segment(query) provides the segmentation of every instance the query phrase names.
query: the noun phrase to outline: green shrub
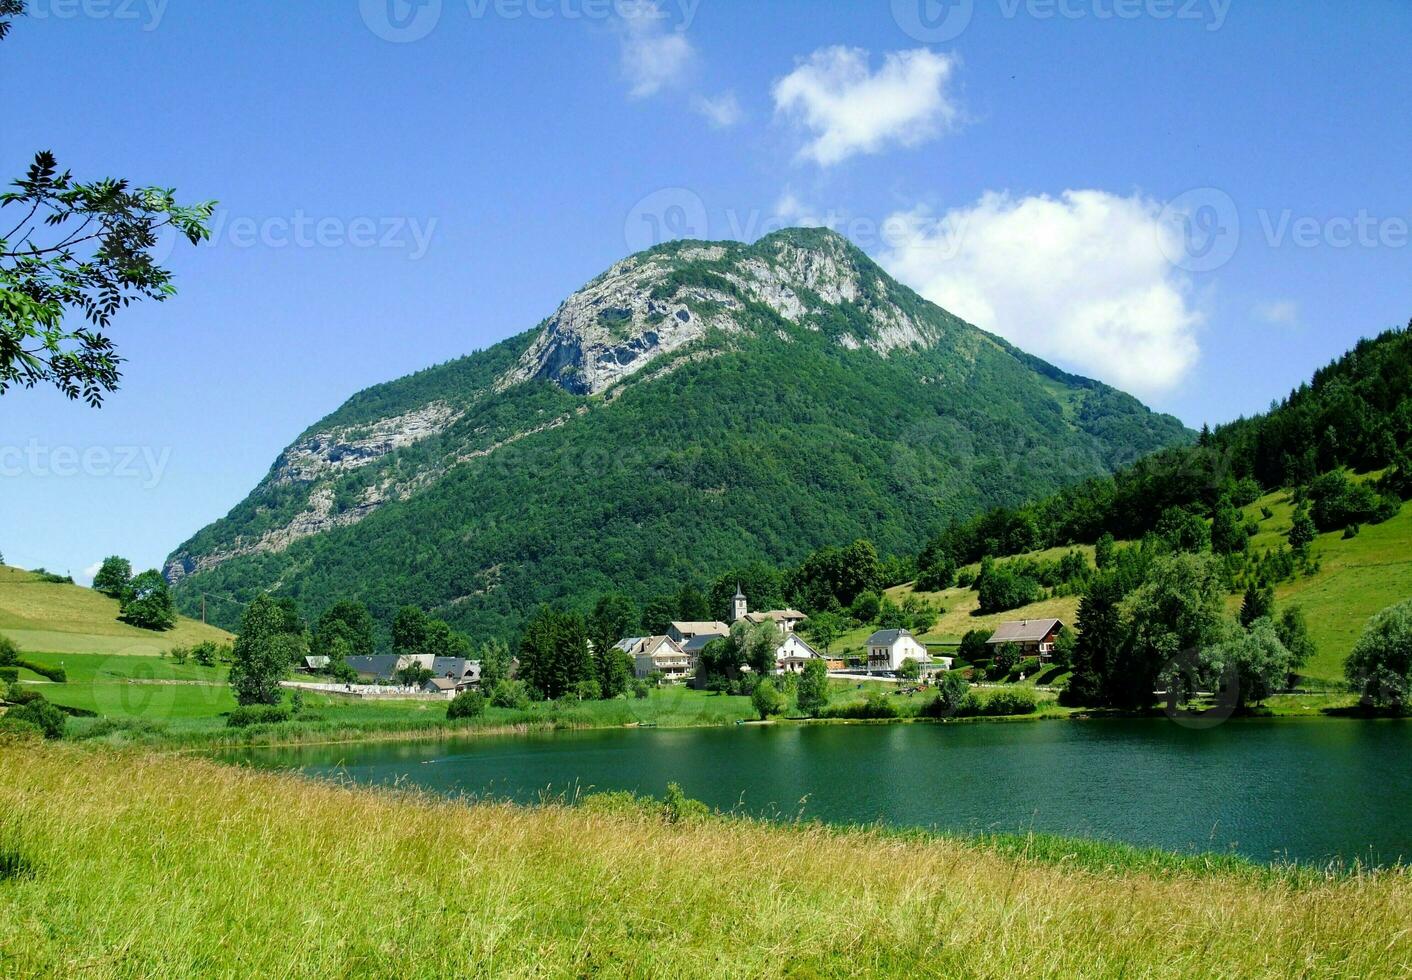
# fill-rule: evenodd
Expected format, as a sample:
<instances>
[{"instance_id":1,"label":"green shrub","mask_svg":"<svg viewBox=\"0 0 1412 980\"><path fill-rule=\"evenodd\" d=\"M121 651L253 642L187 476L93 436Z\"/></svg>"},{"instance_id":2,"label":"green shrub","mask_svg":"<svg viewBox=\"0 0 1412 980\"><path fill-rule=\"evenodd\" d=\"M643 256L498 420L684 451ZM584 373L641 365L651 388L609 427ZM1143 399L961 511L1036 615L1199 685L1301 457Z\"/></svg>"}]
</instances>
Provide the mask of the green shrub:
<instances>
[{"instance_id":1,"label":"green shrub","mask_svg":"<svg viewBox=\"0 0 1412 980\"><path fill-rule=\"evenodd\" d=\"M5 720L13 722L28 722L41 731L46 739L58 739L63 737L67 722L67 716L57 707L40 697L31 700L27 703L8 710L4 716Z\"/></svg>"},{"instance_id":2,"label":"green shrub","mask_svg":"<svg viewBox=\"0 0 1412 980\"><path fill-rule=\"evenodd\" d=\"M45 699L40 692L24 687L17 683L12 682L8 685L5 698L10 704L24 705Z\"/></svg>"},{"instance_id":3,"label":"green shrub","mask_svg":"<svg viewBox=\"0 0 1412 980\"><path fill-rule=\"evenodd\" d=\"M17 666L30 671L55 683L66 683L66 670L61 667L49 667L26 660L17 661Z\"/></svg>"},{"instance_id":4,"label":"green shrub","mask_svg":"<svg viewBox=\"0 0 1412 980\"><path fill-rule=\"evenodd\" d=\"M710 815L710 809L705 803L686 797L678 784L673 782L668 784L662 810L664 819L669 823L691 822L703 819Z\"/></svg>"},{"instance_id":5,"label":"green shrub","mask_svg":"<svg viewBox=\"0 0 1412 980\"><path fill-rule=\"evenodd\" d=\"M1031 714L1037 710L1037 703L1035 697L1028 689L1004 689L992 692L979 706L979 714L986 716L1011 716Z\"/></svg>"},{"instance_id":6,"label":"green shrub","mask_svg":"<svg viewBox=\"0 0 1412 980\"><path fill-rule=\"evenodd\" d=\"M0 717L0 742L10 739L21 740L42 740L45 736L43 730L37 725L30 721L20 717L11 711Z\"/></svg>"},{"instance_id":7,"label":"green shrub","mask_svg":"<svg viewBox=\"0 0 1412 980\"><path fill-rule=\"evenodd\" d=\"M247 705L238 707L231 711L227 719L227 727L240 728L263 724L276 724L289 721L291 717L289 709L281 705Z\"/></svg>"},{"instance_id":8,"label":"green shrub","mask_svg":"<svg viewBox=\"0 0 1412 980\"><path fill-rule=\"evenodd\" d=\"M949 671L942 674L937 681L937 696L922 708L922 714L929 717L941 718L954 717L960 710L970 692L969 685L960 673Z\"/></svg>"},{"instance_id":9,"label":"green shrub","mask_svg":"<svg viewBox=\"0 0 1412 980\"><path fill-rule=\"evenodd\" d=\"M638 679L633 682L631 688L633 696L637 699L645 699L649 697L651 692L651 686L646 680Z\"/></svg>"},{"instance_id":10,"label":"green shrub","mask_svg":"<svg viewBox=\"0 0 1412 980\"><path fill-rule=\"evenodd\" d=\"M825 717L851 719L890 719L900 717L898 706L885 694L879 691L869 692L863 701L830 707L825 713Z\"/></svg>"},{"instance_id":11,"label":"green shrub","mask_svg":"<svg viewBox=\"0 0 1412 980\"><path fill-rule=\"evenodd\" d=\"M752 705L759 715L761 720L765 720L772 715L782 714L788 706L788 699L785 693L773 682L767 679L757 684L751 696Z\"/></svg>"},{"instance_id":12,"label":"green shrub","mask_svg":"<svg viewBox=\"0 0 1412 980\"><path fill-rule=\"evenodd\" d=\"M486 708L486 699L480 692L468 690L458 693L449 704L447 710L447 720L456 720L476 718L484 715Z\"/></svg>"},{"instance_id":13,"label":"green shrub","mask_svg":"<svg viewBox=\"0 0 1412 980\"><path fill-rule=\"evenodd\" d=\"M530 707L530 698L524 682L518 680L502 679L494 684L490 692L490 702L494 707L521 711L527 711Z\"/></svg>"},{"instance_id":14,"label":"green shrub","mask_svg":"<svg viewBox=\"0 0 1412 980\"><path fill-rule=\"evenodd\" d=\"M7 637L0 635L0 667L9 667L18 665L18 649L14 643Z\"/></svg>"},{"instance_id":15,"label":"green shrub","mask_svg":"<svg viewBox=\"0 0 1412 980\"><path fill-rule=\"evenodd\" d=\"M8 685L18 681L18 667L0 667L0 684Z\"/></svg>"}]
</instances>

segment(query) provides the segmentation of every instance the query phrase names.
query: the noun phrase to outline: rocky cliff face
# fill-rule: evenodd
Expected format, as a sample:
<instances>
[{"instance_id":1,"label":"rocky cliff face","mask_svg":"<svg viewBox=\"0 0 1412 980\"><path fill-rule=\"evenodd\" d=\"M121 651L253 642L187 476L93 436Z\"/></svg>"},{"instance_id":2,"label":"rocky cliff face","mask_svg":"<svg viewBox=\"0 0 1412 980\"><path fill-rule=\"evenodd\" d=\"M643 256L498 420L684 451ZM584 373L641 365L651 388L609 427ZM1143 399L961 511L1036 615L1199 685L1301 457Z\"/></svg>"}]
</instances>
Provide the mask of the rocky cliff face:
<instances>
[{"instance_id":1,"label":"rocky cliff face","mask_svg":"<svg viewBox=\"0 0 1412 980\"><path fill-rule=\"evenodd\" d=\"M741 315L752 303L765 306L787 322L818 331L817 318L842 305L862 304L869 328L862 337L844 333L835 339L846 347L869 346L881 353L911 345L923 346L935 340L936 331L907 313L891 297L895 286L841 236L822 230L769 237L754 247L736 243L668 246L626 259L564 301L516 366L498 381L501 389L536 378L548 379L575 394L596 395L633 376L659 358L705 338L713 329L727 335L746 329Z\"/></svg>"}]
</instances>

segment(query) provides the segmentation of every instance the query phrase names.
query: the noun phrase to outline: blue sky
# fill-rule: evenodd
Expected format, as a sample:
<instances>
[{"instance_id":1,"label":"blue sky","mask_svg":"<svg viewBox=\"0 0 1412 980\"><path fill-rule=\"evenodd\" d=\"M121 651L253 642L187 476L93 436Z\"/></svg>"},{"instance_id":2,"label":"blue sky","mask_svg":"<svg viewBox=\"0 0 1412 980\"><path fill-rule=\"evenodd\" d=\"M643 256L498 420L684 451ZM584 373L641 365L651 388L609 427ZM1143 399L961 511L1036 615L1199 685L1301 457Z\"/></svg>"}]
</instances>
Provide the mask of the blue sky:
<instances>
[{"instance_id":1,"label":"blue sky","mask_svg":"<svg viewBox=\"0 0 1412 980\"><path fill-rule=\"evenodd\" d=\"M82 572L110 552L147 567L243 497L295 435L362 387L479 349L539 322L570 292L628 252L674 234L748 239L790 223L830 223L924 294L1070 369L1118 384L1194 426L1261 410L1357 339L1412 317L1412 198L1409 194L1412 5L1393 0L1344 5L1242 0L900 0L849 3L664 0L654 10L610 0L354 0L221 3L189 0L31 0L31 14L0 47L0 84L13 93L0 126L0 171L10 179L43 147L84 178L118 175L220 202L212 244L172 249L180 296L122 312L111 333L128 360L123 388L98 412L44 391L13 391L0 398L0 549L8 563Z\"/></svg>"}]
</instances>

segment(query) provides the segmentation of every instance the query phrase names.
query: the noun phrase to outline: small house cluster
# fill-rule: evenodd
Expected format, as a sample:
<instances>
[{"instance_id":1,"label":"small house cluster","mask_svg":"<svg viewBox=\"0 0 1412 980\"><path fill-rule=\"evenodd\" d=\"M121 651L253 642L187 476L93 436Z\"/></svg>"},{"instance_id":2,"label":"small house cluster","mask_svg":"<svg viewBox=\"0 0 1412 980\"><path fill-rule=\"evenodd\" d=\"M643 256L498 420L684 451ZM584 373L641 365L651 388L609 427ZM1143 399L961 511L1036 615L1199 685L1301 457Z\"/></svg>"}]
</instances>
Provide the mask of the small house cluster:
<instances>
[{"instance_id":1,"label":"small house cluster","mask_svg":"<svg viewBox=\"0 0 1412 980\"><path fill-rule=\"evenodd\" d=\"M635 676L642 680L656 676L667 682L683 682L695 675L702 650L712 641L729 638L732 624L743 622L755 625L774 623L782 639L776 651L775 673L801 673L811 661L823 661L830 671L846 672L850 665L821 655L796 631L807 615L795 609L750 612L746 596L738 589L732 600L731 624L719 621L672 621L663 635L625 637L615 645L633 660ZM422 694L450 696L480 686L480 663L469 659L426 655L387 654L346 658L361 684L385 684L399 680L410 667L419 666L431 675L418 687ZM875 630L865 641L865 660L852 663L869 674L897 674L909 659L918 665L922 678L952 669L953 658L935 655L905 627ZM1049 660L1064 624L1056 619L1038 619L1002 623L987 642L992 651L1011 644L1024 656ZM327 668L327 657L306 657L304 668L311 673Z\"/></svg>"},{"instance_id":2,"label":"small house cluster","mask_svg":"<svg viewBox=\"0 0 1412 980\"><path fill-rule=\"evenodd\" d=\"M776 670L781 673L800 673L810 660L827 660L796 632L796 627L807 618L803 612L791 609L750 612L745 594L738 588L732 600L731 624L719 621L672 621L664 635L624 638L616 646L634 658L636 676L644 679L659 672L668 681L683 680L695 674L701 651L711 642L729 637L732 624L742 622L757 625L773 622L779 629L782 640L776 651Z\"/></svg>"}]
</instances>

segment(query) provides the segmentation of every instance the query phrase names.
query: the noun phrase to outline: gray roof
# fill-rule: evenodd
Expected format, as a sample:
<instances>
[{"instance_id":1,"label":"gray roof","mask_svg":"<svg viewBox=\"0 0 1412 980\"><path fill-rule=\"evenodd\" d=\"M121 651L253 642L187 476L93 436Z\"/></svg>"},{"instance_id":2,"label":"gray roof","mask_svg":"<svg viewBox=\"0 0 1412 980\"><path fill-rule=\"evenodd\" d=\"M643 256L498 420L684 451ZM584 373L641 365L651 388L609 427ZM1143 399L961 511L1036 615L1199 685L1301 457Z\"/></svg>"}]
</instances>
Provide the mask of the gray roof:
<instances>
[{"instance_id":1,"label":"gray roof","mask_svg":"<svg viewBox=\"0 0 1412 980\"><path fill-rule=\"evenodd\" d=\"M1014 642L1039 642L1064 625L1060 620L1052 618L1003 622L987 642L991 645Z\"/></svg>"},{"instance_id":2,"label":"gray roof","mask_svg":"<svg viewBox=\"0 0 1412 980\"><path fill-rule=\"evenodd\" d=\"M691 638L680 645L683 651L689 653L694 653L698 652L711 642L720 639L725 639L724 636L717 634L701 634Z\"/></svg>"},{"instance_id":3,"label":"gray roof","mask_svg":"<svg viewBox=\"0 0 1412 980\"><path fill-rule=\"evenodd\" d=\"M394 654L387 655L351 656L346 658L347 665L359 674L364 674L382 678L390 678L396 671L400 657Z\"/></svg>"},{"instance_id":4,"label":"gray roof","mask_svg":"<svg viewBox=\"0 0 1412 980\"><path fill-rule=\"evenodd\" d=\"M904 629L877 630L866 639L866 646L891 646L901 637L911 637L910 631Z\"/></svg>"},{"instance_id":5,"label":"gray roof","mask_svg":"<svg viewBox=\"0 0 1412 980\"><path fill-rule=\"evenodd\" d=\"M469 673L474 674L478 679L479 671L479 664L466 658L444 657L435 657L431 669L435 677L453 677L459 680Z\"/></svg>"}]
</instances>

